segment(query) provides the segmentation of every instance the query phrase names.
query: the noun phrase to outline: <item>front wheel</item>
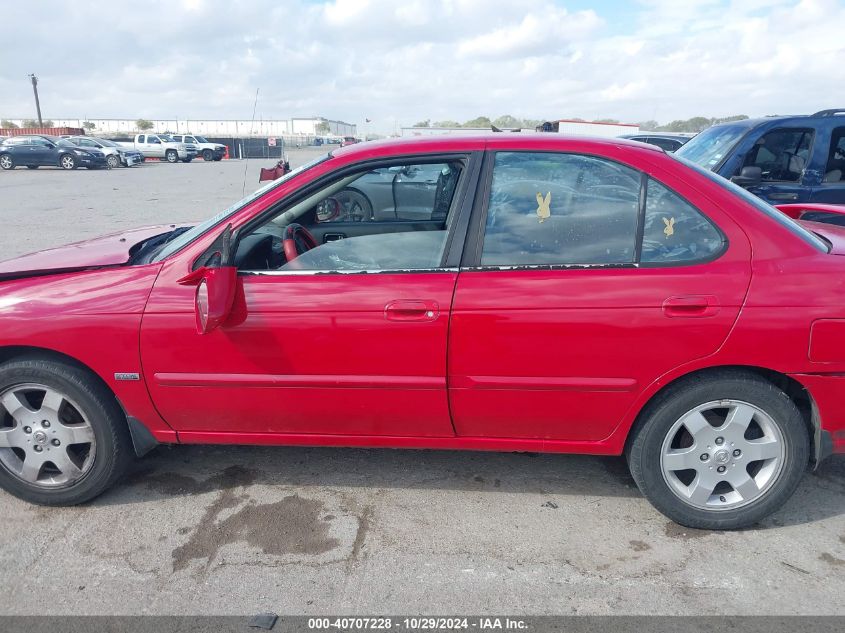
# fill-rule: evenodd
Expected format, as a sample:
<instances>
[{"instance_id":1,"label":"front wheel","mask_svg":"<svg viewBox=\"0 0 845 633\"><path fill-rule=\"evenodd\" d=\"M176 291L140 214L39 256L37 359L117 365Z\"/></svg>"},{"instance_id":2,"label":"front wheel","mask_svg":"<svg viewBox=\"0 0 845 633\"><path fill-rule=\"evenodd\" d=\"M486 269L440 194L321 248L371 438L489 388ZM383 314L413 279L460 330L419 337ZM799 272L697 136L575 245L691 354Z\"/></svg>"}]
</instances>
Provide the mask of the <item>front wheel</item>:
<instances>
[{"instance_id":1,"label":"front wheel","mask_svg":"<svg viewBox=\"0 0 845 633\"><path fill-rule=\"evenodd\" d=\"M211 161L214 159L214 155L213 151L209 149L205 149L204 151L203 149L202 156L204 161Z\"/></svg>"},{"instance_id":2,"label":"front wheel","mask_svg":"<svg viewBox=\"0 0 845 633\"><path fill-rule=\"evenodd\" d=\"M92 499L108 488L121 475L132 458L132 446L125 419L116 400L96 378L81 368L63 362L30 357L0 365L0 487L20 498L33 503L48 505L73 505Z\"/></svg>"},{"instance_id":3,"label":"front wheel","mask_svg":"<svg viewBox=\"0 0 845 633\"><path fill-rule=\"evenodd\" d=\"M677 523L698 529L736 529L752 525L780 508L795 491L809 460L809 434L799 411L788 395L767 380L739 372L723 372L711 376L685 381L661 396L644 412L643 422L635 431L627 452L629 467L639 488L658 510Z\"/></svg>"},{"instance_id":4,"label":"front wheel","mask_svg":"<svg viewBox=\"0 0 845 633\"><path fill-rule=\"evenodd\" d=\"M165 155L166 160L170 163L174 163L178 162L178 154L176 150L168 150Z\"/></svg>"},{"instance_id":5,"label":"front wheel","mask_svg":"<svg viewBox=\"0 0 845 633\"><path fill-rule=\"evenodd\" d=\"M62 169L69 170L73 170L77 168L77 162L75 158L72 154L63 154L59 160L59 164Z\"/></svg>"},{"instance_id":6,"label":"front wheel","mask_svg":"<svg viewBox=\"0 0 845 633\"><path fill-rule=\"evenodd\" d=\"M120 158L116 155L112 154L112 155L107 156L106 162L109 169L117 169L120 165Z\"/></svg>"},{"instance_id":7,"label":"front wheel","mask_svg":"<svg viewBox=\"0 0 845 633\"><path fill-rule=\"evenodd\" d=\"M181 162L186 163L190 163L193 159L190 157L187 158L181 160L183 161Z\"/></svg>"},{"instance_id":8,"label":"front wheel","mask_svg":"<svg viewBox=\"0 0 845 633\"><path fill-rule=\"evenodd\" d=\"M2 154L4 155L0 155L0 167L4 170L9 170L14 169L16 165L14 160L11 156L7 154Z\"/></svg>"}]
</instances>

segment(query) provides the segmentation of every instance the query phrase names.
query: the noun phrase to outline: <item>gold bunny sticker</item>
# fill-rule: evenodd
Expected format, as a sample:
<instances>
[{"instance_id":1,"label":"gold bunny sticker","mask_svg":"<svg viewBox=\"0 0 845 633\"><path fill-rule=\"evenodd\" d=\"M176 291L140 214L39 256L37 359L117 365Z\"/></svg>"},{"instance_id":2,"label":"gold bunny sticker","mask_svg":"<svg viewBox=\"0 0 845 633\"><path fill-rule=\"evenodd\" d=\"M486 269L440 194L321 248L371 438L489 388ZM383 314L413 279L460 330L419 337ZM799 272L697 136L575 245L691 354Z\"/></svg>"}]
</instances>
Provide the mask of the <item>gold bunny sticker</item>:
<instances>
[{"instance_id":1,"label":"gold bunny sticker","mask_svg":"<svg viewBox=\"0 0 845 633\"><path fill-rule=\"evenodd\" d=\"M540 223L544 222L544 220L550 217L550 207L551 195L549 191L544 198L539 191L536 195L536 199L538 203L538 207L536 211Z\"/></svg>"},{"instance_id":2,"label":"gold bunny sticker","mask_svg":"<svg viewBox=\"0 0 845 633\"><path fill-rule=\"evenodd\" d=\"M666 225L664 229L664 233L667 239L674 234L674 230L675 218L673 217L668 219L664 217L663 220L664 224Z\"/></svg>"}]
</instances>

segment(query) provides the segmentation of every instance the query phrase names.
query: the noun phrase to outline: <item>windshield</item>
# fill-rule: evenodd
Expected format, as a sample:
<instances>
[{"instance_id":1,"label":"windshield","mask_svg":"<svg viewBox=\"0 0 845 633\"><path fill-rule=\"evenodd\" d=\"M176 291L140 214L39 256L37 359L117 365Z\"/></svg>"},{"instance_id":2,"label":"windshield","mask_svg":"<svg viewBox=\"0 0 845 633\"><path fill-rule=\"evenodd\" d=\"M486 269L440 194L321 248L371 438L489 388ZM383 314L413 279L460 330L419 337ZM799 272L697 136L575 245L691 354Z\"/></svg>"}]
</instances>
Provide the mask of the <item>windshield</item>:
<instances>
[{"instance_id":1,"label":"windshield","mask_svg":"<svg viewBox=\"0 0 845 633\"><path fill-rule=\"evenodd\" d=\"M164 134L159 134L158 136L161 141L164 142L176 142L173 138L168 135Z\"/></svg>"},{"instance_id":2,"label":"windshield","mask_svg":"<svg viewBox=\"0 0 845 633\"><path fill-rule=\"evenodd\" d=\"M747 202L760 211L771 218L821 252L829 252L828 245L819 237L799 224L777 209L745 189L727 179L684 158L678 156L679 152L674 152L671 156Z\"/></svg>"},{"instance_id":3,"label":"windshield","mask_svg":"<svg viewBox=\"0 0 845 633\"><path fill-rule=\"evenodd\" d=\"M96 142L97 142L104 146L113 147L121 147L116 142L104 139L97 139Z\"/></svg>"},{"instance_id":4,"label":"windshield","mask_svg":"<svg viewBox=\"0 0 845 633\"><path fill-rule=\"evenodd\" d=\"M271 189L284 183L330 158L330 153L321 156L293 170L276 180L272 181L261 187L251 194L211 218L187 231L168 243L150 262L160 261L173 254L231 216L242 208L258 198Z\"/></svg>"},{"instance_id":5,"label":"windshield","mask_svg":"<svg viewBox=\"0 0 845 633\"><path fill-rule=\"evenodd\" d=\"M57 146L66 147L76 147L76 145L70 141L66 139L59 139L56 143Z\"/></svg>"},{"instance_id":6,"label":"windshield","mask_svg":"<svg viewBox=\"0 0 845 633\"><path fill-rule=\"evenodd\" d=\"M201 136L195 136L196 141L200 143L209 143L209 142L205 137Z\"/></svg>"},{"instance_id":7,"label":"windshield","mask_svg":"<svg viewBox=\"0 0 845 633\"><path fill-rule=\"evenodd\" d=\"M719 166L723 160L749 128L745 126L714 126L703 131L679 148L674 154L707 169L713 169Z\"/></svg>"}]
</instances>

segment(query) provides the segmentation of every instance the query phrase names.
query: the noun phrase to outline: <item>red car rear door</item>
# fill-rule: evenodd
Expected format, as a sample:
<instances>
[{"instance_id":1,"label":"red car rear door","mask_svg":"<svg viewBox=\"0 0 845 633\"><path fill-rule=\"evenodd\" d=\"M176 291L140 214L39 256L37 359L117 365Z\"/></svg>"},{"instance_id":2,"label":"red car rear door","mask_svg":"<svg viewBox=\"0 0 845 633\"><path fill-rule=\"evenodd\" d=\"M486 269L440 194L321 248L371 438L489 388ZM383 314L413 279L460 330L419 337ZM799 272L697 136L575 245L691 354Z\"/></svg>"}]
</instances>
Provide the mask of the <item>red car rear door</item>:
<instances>
[{"instance_id":1,"label":"red car rear door","mask_svg":"<svg viewBox=\"0 0 845 633\"><path fill-rule=\"evenodd\" d=\"M735 322L750 281L750 245L738 226L697 191L665 171L658 179L603 157L559 153L501 152L487 156L488 192L479 197L472 221L478 228L478 244L468 244L455 295L449 341L449 386L451 409L457 433L462 436L541 438L595 442L610 435L638 395L661 375L685 363L717 352Z\"/></svg>"}]
</instances>

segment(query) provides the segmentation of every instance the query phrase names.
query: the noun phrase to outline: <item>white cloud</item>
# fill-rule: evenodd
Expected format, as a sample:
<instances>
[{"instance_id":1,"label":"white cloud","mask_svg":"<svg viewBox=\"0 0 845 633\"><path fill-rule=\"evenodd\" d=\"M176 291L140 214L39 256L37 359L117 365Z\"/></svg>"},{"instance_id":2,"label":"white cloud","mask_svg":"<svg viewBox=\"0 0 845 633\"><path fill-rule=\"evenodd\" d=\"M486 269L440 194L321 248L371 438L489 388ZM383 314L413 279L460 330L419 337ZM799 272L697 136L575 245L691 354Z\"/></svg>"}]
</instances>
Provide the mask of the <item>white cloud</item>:
<instances>
[{"instance_id":1,"label":"white cloud","mask_svg":"<svg viewBox=\"0 0 845 633\"><path fill-rule=\"evenodd\" d=\"M256 87L261 88L257 114L265 119L317 114L361 123L365 117L374 119L373 129L386 131L424 118L465 120L480 115L510 114L533 118L612 117L628 121L656 118L662 121L699 115L798 113L841 105L836 87L845 83L845 5L836 0L643 0L633 9L610 3L579 11L563 0L339 0L323 3L269 0L234 3L223 0L131 3L77 3L10 0L4 4L5 24L24 24L27 28L6 28L0 76L0 117L32 117L34 109L26 73L37 73L45 117L126 117L243 118L250 115Z\"/></svg>"}]
</instances>

